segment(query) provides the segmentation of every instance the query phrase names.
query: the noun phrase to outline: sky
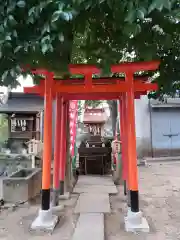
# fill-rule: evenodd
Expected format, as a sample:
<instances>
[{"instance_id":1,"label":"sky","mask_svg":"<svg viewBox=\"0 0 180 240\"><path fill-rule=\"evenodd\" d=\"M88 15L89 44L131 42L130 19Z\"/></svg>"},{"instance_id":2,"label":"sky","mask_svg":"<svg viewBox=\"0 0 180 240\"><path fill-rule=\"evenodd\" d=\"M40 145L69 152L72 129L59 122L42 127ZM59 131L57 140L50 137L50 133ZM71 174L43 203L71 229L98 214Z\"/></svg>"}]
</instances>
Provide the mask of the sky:
<instances>
[{"instance_id":1,"label":"sky","mask_svg":"<svg viewBox=\"0 0 180 240\"><path fill-rule=\"evenodd\" d=\"M21 75L18 79L19 82L21 86L18 86L18 87L11 90L13 92L23 92L23 87L29 87L33 86L33 81L31 77L31 76L26 77L28 78L23 78ZM7 90L7 87L0 87L0 92L4 92L4 94Z\"/></svg>"}]
</instances>

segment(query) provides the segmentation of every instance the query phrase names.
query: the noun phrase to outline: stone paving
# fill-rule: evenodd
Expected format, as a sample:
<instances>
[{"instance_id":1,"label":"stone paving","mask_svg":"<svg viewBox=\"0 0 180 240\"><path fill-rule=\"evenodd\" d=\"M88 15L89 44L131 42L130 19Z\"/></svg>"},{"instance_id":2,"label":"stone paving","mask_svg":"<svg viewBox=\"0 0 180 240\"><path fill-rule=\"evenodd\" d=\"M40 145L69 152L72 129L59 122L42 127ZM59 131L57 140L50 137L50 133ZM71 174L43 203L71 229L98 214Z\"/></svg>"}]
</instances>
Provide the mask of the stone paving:
<instances>
[{"instance_id":1,"label":"stone paving","mask_svg":"<svg viewBox=\"0 0 180 240\"><path fill-rule=\"evenodd\" d=\"M73 235L72 240L85 240L83 239L90 240L90 239L97 240L104 240L104 213L111 213L109 198L109 194L112 193L116 194L117 190L112 180L111 176L104 176L99 177L91 176L80 176L75 188L74 189L74 193L80 193L74 212L75 213L81 213L79 218Z\"/></svg>"},{"instance_id":2,"label":"stone paving","mask_svg":"<svg viewBox=\"0 0 180 240\"><path fill-rule=\"evenodd\" d=\"M88 213L84 214L81 214L78 220L74 234L72 240L104 240L104 215L101 213Z\"/></svg>"},{"instance_id":3,"label":"stone paving","mask_svg":"<svg viewBox=\"0 0 180 240\"><path fill-rule=\"evenodd\" d=\"M80 196L77 202L77 204L75 208L75 213L110 213L110 208L109 197L108 193L104 193L98 192L100 193L84 193L80 194Z\"/></svg>"}]
</instances>

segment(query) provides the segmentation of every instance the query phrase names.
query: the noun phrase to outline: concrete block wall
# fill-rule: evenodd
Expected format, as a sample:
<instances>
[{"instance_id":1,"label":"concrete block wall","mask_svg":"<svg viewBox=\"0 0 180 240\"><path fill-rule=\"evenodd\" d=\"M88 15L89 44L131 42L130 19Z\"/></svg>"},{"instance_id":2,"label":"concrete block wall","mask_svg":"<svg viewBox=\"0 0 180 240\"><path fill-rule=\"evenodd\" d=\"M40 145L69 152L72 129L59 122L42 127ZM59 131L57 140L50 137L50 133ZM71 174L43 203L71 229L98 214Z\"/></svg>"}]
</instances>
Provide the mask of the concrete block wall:
<instances>
[{"instance_id":1,"label":"concrete block wall","mask_svg":"<svg viewBox=\"0 0 180 240\"><path fill-rule=\"evenodd\" d=\"M136 133L137 149L137 153L139 158L146 157L151 157L152 155L151 133L150 111L149 110L149 101L147 97L148 96L142 96L141 99L139 99L135 100L135 113L136 129Z\"/></svg>"}]
</instances>

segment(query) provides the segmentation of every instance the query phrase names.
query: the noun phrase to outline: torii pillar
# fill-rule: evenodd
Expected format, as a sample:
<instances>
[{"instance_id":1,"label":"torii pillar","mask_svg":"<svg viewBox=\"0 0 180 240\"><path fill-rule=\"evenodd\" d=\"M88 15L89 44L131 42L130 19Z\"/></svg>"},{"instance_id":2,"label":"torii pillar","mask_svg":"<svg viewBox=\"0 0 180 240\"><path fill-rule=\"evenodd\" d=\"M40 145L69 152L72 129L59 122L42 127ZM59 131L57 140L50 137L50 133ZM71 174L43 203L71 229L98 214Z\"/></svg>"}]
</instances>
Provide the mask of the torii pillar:
<instances>
[{"instance_id":1,"label":"torii pillar","mask_svg":"<svg viewBox=\"0 0 180 240\"><path fill-rule=\"evenodd\" d=\"M65 172L66 162L67 144L67 131L66 133L67 127L67 118L69 113L68 110L68 105L67 101L63 101L62 115L61 128L61 139L62 151L60 153L60 160L61 158L60 165L59 181L60 189L60 195L64 195L65 187Z\"/></svg>"},{"instance_id":2,"label":"torii pillar","mask_svg":"<svg viewBox=\"0 0 180 240\"><path fill-rule=\"evenodd\" d=\"M37 217L34 221L31 226L32 229L48 229L53 230L58 221L58 217L53 215L52 214L52 210L50 207L50 199L51 177L51 169L52 147L52 114L53 92L53 82L54 74L45 70L43 70L41 74L45 76L44 101L45 106L44 107L44 141L43 156L42 177L42 193L41 209L40 209Z\"/></svg>"},{"instance_id":3,"label":"torii pillar","mask_svg":"<svg viewBox=\"0 0 180 240\"><path fill-rule=\"evenodd\" d=\"M56 95L56 111L55 130L55 136L54 157L53 176L53 195L52 204L53 206L57 206L59 203L59 194L61 187L60 189L60 184L59 180L60 176L60 168L61 170L60 162L62 161L61 156L62 150L61 143L63 142L63 138L62 131L64 122L63 113L63 100L62 96L58 93Z\"/></svg>"},{"instance_id":4,"label":"torii pillar","mask_svg":"<svg viewBox=\"0 0 180 240\"><path fill-rule=\"evenodd\" d=\"M66 110L64 106L65 101L63 96L59 93L58 92L55 85L56 80L52 80L52 98L57 100L56 101L56 110L55 131L54 152L54 157L53 178L53 189L52 206L57 206L59 201L59 196L57 195L63 195L64 191L64 184L65 168L66 154L66 150L64 145L65 143L66 131L65 126L66 122L65 117L66 119ZM36 86L32 87L25 87L24 90L25 93L33 93L41 95L39 96L44 96L45 94L45 81L40 81L40 84ZM38 69L34 71L32 71L32 73L37 74L47 75L48 73L49 72L43 69Z\"/></svg>"},{"instance_id":5,"label":"torii pillar","mask_svg":"<svg viewBox=\"0 0 180 240\"><path fill-rule=\"evenodd\" d=\"M125 113L126 120L126 124L124 132L127 134L126 142L127 154L127 181L128 189L130 204L127 215L125 218L125 225L126 231L134 232L139 230L149 232L149 226L146 219L142 216L142 212L139 209L139 200L138 177L137 159L136 144L135 120L135 111L134 100L136 91L142 91L151 90L150 88L151 84L147 83L148 84L142 83L134 83L134 73L140 71L156 70L159 66L159 62L148 62L140 63L131 63L127 64L115 65L111 67L112 72L121 72L125 73L125 82L127 85L127 89L126 93L123 93L125 97L126 115Z\"/></svg>"},{"instance_id":6,"label":"torii pillar","mask_svg":"<svg viewBox=\"0 0 180 240\"><path fill-rule=\"evenodd\" d=\"M122 172L122 177L124 184L124 195L127 195L127 191L128 171L128 154L127 138L126 134L127 135L126 131L127 127L126 127L128 115L127 114L127 104L126 97L127 93L122 93L119 99L120 104L119 104L120 122L121 137L122 149L122 163L123 167ZM135 99L140 99L141 95L146 95L147 93L147 91L143 91L139 92L135 92ZM155 84L149 86L153 90L157 90L158 88L159 87ZM128 205L130 208L130 203L128 200Z\"/></svg>"}]
</instances>

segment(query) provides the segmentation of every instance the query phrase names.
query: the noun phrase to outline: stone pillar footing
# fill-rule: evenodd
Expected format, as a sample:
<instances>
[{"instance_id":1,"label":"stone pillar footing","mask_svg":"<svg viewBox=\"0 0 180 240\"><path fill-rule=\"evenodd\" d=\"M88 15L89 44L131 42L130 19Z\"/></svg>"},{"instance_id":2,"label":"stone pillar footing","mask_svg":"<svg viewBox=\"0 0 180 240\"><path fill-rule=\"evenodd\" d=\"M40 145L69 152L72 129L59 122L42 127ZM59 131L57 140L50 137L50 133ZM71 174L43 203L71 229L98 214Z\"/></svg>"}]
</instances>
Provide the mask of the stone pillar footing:
<instances>
[{"instance_id":1,"label":"stone pillar footing","mask_svg":"<svg viewBox=\"0 0 180 240\"><path fill-rule=\"evenodd\" d=\"M125 222L125 230L128 232L149 232L149 226L147 220L143 217L142 212L132 212L130 208L128 208L128 212L126 217L124 218Z\"/></svg>"},{"instance_id":2,"label":"stone pillar footing","mask_svg":"<svg viewBox=\"0 0 180 240\"><path fill-rule=\"evenodd\" d=\"M68 200L70 197L70 193L68 192L64 192L64 194L63 195L59 195L58 198L60 200Z\"/></svg>"},{"instance_id":3,"label":"stone pillar footing","mask_svg":"<svg viewBox=\"0 0 180 240\"><path fill-rule=\"evenodd\" d=\"M37 217L33 222L31 226L31 229L34 230L40 230L53 231L58 221L58 216L56 216L52 214L52 210L51 209L49 210L42 210L40 209Z\"/></svg>"}]
</instances>

